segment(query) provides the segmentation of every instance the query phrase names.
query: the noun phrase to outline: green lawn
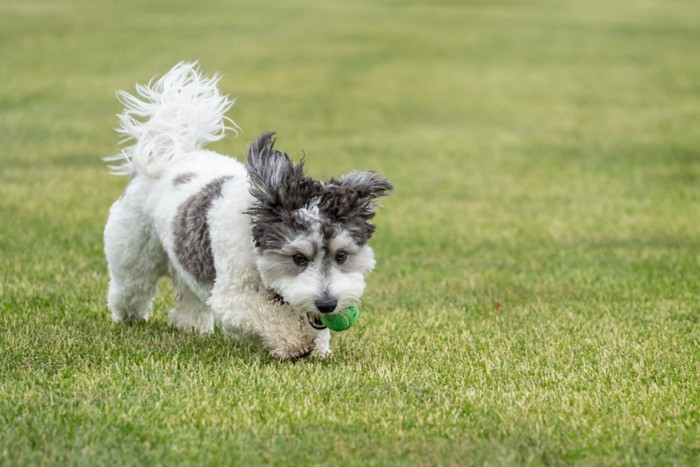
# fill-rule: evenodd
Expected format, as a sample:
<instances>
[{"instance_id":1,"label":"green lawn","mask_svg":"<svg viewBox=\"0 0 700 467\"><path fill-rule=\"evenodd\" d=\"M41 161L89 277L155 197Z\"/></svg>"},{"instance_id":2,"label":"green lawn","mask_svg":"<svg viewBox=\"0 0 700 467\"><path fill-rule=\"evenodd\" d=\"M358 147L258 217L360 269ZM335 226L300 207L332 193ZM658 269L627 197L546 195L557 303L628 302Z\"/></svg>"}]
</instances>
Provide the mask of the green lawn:
<instances>
[{"instance_id":1,"label":"green lawn","mask_svg":"<svg viewBox=\"0 0 700 467\"><path fill-rule=\"evenodd\" d=\"M6 0L0 2L0 465L226 465L275 464L394 465L477 464L696 465L700 464L700 3L695 0L357 1L139 1ZM305 160L313 176L332 176L354 168L380 171L398 187L379 212L373 246L379 263L368 284L361 320L352 331L335 336L330 360L278 364L257 347L236 343L221 334L201 338L168 329L166 315L173 296L165 280L150 324L112 325L106 305L107 272L100 238L109 207L127 180L109 175L100 158L118 151L116 91L150 79L183 59L200 61L205 72L222 74L221 88L239 99L230 115L244 131L213 146L220 152L241 156L250 140L265 130L278 131L280 147Z\"/></svg>"}]
</instances>

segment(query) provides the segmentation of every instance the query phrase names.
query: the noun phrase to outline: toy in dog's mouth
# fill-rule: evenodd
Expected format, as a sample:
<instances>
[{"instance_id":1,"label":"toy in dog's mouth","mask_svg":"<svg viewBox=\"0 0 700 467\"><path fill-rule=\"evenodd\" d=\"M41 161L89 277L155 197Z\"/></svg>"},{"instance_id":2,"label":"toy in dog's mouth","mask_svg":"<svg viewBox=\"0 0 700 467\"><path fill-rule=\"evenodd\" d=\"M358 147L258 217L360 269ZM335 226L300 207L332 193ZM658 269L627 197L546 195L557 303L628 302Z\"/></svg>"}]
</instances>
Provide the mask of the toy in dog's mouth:
<instances>
[{"instance_id":1,"label":"toy in dog's mouth","mask_svg":"<svg viewBox=\"0 0 700 467\"><path fill-rule=\"evenodd\" d=\"M316 314L309 313L306 315L311 326L318 330L326 329L327 328L336 332L341 332L350 328L357 322L360 311L358 305L351 305L338 312L324 314L320 316Z\"/></svg>"},{"instance_id":2,"label":"toy in dog's mouth","mask_svg":"<svg viewBox=\"0 0 700 467\"><path fill-rule=\"evenodd\" d=\"M321 318L318 314L312 313L308 313L307 316L309 324L315 329L320 330L326 329L326 326L322 323Z\"/></svg>"}]
</instances>

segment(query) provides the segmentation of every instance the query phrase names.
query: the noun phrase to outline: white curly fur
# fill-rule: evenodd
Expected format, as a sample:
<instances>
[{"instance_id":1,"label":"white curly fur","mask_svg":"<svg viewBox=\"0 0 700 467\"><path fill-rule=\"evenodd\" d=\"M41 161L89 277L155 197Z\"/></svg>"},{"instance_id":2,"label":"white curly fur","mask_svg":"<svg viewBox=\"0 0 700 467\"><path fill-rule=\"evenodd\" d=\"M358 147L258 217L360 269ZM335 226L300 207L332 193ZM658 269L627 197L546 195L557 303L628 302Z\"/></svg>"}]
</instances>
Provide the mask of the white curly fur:
<instances>
[{"instance_id":1,"label":"white curly fur","mask_svg":"<svg viewBox=\"0 0 700 467\"><path fill-rule=\"evenodd\" d=\"M220 76L205 77L201 74L196 63L181 62L155 82L136 86L138 97L123 91L117 93L118 98L124 106L124 112L118 116L121 125L116 131L126 137L121 142L134 142L117 155L104 159L113 163L110 167L114 174L121 175L140 173L156 177L175 158L203 148L206 144L222 139L227 130L238 131L238 126L224 114L232 107L233 102L216 87Z\"/></svg>"}]
</instances>

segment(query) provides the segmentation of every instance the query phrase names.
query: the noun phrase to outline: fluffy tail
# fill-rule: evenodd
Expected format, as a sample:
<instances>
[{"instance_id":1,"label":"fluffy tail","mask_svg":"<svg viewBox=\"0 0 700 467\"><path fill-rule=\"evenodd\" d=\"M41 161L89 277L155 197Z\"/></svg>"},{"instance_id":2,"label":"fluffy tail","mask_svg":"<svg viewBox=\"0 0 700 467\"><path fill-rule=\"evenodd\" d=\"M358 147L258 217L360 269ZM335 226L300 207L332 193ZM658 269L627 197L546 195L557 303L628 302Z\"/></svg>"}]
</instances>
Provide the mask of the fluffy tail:
<instances>
[{"instance_id":1,"label":"fluffy tail","mask_svg":"<svg viewBox=\"0 0 700 467\"><path fill-rule=\"evenodd\" d=\"M202 75L196 62L181 62L156 81L152 80L146 85L136 85L137 97L121 90L117 95L119 100L124 106L124 112L118 116L121 126L115 130L125 136L121 143L133 142L117 155L105 158L113 174L121 175L144 174L156 178L166 165L172 160L204 147L208 143L219 140L224 137L226 130L238 131L238 126L224 114L232 107L233 102L216 88L220 76L207 77Z\"/></svg>"}]
</instances>

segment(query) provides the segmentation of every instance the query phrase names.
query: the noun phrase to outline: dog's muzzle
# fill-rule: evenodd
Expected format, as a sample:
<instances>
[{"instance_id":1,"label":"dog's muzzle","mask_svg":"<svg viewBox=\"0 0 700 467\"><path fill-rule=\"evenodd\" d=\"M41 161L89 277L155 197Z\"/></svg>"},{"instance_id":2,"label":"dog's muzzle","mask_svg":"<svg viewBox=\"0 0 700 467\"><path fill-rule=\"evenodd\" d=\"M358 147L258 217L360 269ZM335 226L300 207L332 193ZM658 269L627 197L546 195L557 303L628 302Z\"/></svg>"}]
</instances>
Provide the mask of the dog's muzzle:
<instances>
[{"instance_id":1,"label":"dog's muzzle","mask_svg":"<svg viewBox=\"0 0 700 467\"><path fill-rule=\"evenodd\" d=\"M307 316L309 324L315 329L320 330L326 329L326 327L321 321L321 319L319 315L314 313L307 313Z\"/></svg>"}]
</instances>

